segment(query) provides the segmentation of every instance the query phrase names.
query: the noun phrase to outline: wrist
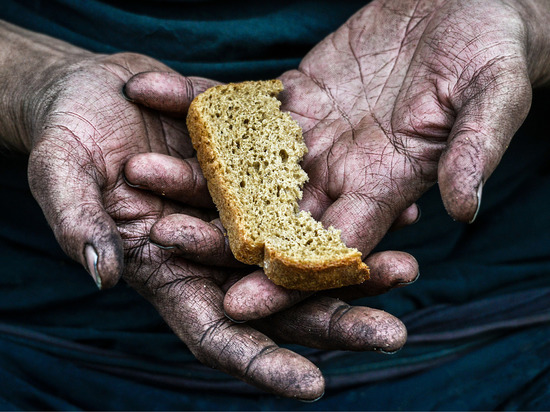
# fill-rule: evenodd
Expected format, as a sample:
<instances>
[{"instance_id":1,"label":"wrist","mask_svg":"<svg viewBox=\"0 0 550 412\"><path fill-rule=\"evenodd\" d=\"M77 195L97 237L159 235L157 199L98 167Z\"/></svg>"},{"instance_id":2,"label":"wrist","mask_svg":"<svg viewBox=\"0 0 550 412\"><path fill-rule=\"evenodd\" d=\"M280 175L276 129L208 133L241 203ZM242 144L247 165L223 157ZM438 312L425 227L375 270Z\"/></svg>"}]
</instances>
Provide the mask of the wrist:
<instances>
[{"instance_id":1,"label":"wrist","mask_svg":"<svg viewBox=\"0 0 550 412\"><path fill-rule=\"evenodd\" d=\"M51 101L60 85L61 80L69 67L93 55L87 51L50 37L25 30L7 23L0 21L0 87L2 91L0 98L0 141L3 146L29 153L33 145L33 140L41 126Z\"/></svg>"}]
</instances>

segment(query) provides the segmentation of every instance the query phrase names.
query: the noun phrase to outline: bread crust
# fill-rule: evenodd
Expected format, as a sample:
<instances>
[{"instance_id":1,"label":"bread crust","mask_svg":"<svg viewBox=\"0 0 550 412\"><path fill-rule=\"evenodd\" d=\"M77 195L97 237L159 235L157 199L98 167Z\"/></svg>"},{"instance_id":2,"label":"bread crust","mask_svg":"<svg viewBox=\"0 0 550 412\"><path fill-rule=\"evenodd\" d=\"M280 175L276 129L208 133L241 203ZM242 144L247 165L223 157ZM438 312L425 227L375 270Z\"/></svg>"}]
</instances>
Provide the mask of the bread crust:
<instances>
[{"instance_id":1,"label":"bread crust","mask_svg":"<svg viewBox=\"0 0 550 412\"><path fill-rule=\"evenodd\" d=\"M264 271L267 277L276 284L289 289L294 289L306 291L317 291L359 284L369 279L370 274L368 266L361 259L361 253L351 254L344 259L333 261L323 265L303 263L288 259L276 250L266 246L264 260Z\"/></svg>"},{"instance_id":2,"label":"bread crust","mask_svg":"<svg viewBox=\"0 0 550 412\"><path fill-rule=\"evenodd\" d=\"M263 261L264 255L264 244L256 241L247 236L244 227L243 218L238 207L232 205L239 205L241 201L228 187L223 167L217 157L212 139L213 134L208 125L200 115L201 94L192 101L188 112L187 123L188 130L194 147L197 153L197 158L207 182L210 194L219 212L221 221L227 232L231 249L236 259L247 264L256 264Z\"/></svg>"},{"instance_id":3,"label":"bread crust","mask_svg":"<svg viewBox=\"0 0 550 412\"><path fill-rule=\"evenodd\" d=\"M297 261L289 258L276 249L265 245L263 241L257 241L248 236L243 219L247 217L242 215L241 199L231 190L224 168L215 151L214 132L202 114L204 100L213 89L209 89L204 93L196 97L191 104L188 112L187 123L190 136L194 147L197 152L197 157L203 173L207 180L209 191L219 211L221 221L227 232L231 249L236 258L241 262L263 266L265 273L274 283L290 289L309 290L313 291L334 288L362 283L369 278L369 270L366 264L362 262L360 252L354 249L350 249L350 253L337 261L326 261L322 264ZM266 81L269 89L273 91L275 96L284 88L279 80ZM251 82L227 85L235 88L244 87Z\"/></svg>"}]
</instances>

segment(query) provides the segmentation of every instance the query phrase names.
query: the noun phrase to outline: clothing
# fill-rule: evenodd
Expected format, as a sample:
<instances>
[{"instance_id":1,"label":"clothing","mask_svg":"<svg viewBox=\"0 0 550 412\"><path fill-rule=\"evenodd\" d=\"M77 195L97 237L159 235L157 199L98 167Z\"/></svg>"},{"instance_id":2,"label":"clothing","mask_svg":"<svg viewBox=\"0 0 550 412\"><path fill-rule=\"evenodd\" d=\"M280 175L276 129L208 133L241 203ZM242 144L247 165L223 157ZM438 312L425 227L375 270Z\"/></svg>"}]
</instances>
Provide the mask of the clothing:
<instances>
[{"instance_id":1,"label":"clothing","mask_svg":"<svg viewBox=\"0 0 550 412\"><path fill-rule=\"evenodd\" d=\"M63 255L26 185L26 157L5 153L0 164L0 390L0 409L119 409L262 410L447 409L548 409L550 405L550 220L546 206L550 199L550 140L544 111L550 102L550 90L537 91L530 116L513 141L500 166L484 187L481 209L474 225L453 222L444 210L436 187L418 201L423 215L417 224L387 235L378 248L404 250L414 255L420 263L421 278L414 284L362 302L397 315L406 323L410 337L404 349L394 355L326 351L290 346L314 361L328 378L325 398L312 404L277 398L200 364L164 324L153 308L124 283L99 293L82 267ZM296 66L303 54L360 8L362 2L331 2L285 1L274 3L189 1L141 2L3 1L0 5L0 18L71 42L94 51L108 53L129 50L154 56L186 75L199 75L224 81L269 78Z\"/></svg>"},{"instance_id":2,"label":"clothing","mask_svg":"<svg viewBox=\"0 0 550 412\"><path fill-rule=\"evenodd\" d=\"M317 1L303 1L279 0L275 2L239 1L178 0L158 1L90 0L83 2L76 0L54 0L50 1L30 0L10 0L0 3L0 17L17 25L62 39L85 49L105 53L128 51L138 52L157 58L181 73L226 81L269 79L297 66L303 56L319 41L334 30L363 5L366 1L352 0L336 5L329 0Z\"/></svg>"}]
</instances>

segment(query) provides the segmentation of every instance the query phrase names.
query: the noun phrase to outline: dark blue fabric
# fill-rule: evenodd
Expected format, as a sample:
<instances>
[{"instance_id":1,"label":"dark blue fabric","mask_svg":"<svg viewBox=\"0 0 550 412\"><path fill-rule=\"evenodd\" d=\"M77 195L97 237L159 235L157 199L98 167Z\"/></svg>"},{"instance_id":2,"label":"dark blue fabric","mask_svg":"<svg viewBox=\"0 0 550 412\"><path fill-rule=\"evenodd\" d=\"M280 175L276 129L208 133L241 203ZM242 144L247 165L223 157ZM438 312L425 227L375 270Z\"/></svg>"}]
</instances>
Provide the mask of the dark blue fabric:
<instances>
[{"instance_id":1,"label":"dark blue fabric","mask_svg":"<svg viewBox=\"0 0 550 412\"><path fill-rule=\"evenodd\" d=\"M99 293L84 270L61 252L26 184L26 158L4 153L0 158L0 409L247 410L377 410L476 409L542 410L550 409L550 218L547 206L550 200L550 138L546 111L550 104L550 90L537 91L532 112L484 190L481 210L474 225L455 223L446 215L436 186L421 199L422 218L418 224L388 235L378 248L405 250L418 257L422 277L414 284L380 297L364 299L363 303L401 316L410 331L407 347L395 355L325 351L291 347L318 363L328 380L324 399L311 405L273 397L214 370L200 365L164 324L152 307L123 283L113 289ZM0 3L0 17L103 53L128 50L146 53L163 60L181 72L227 80L270 77L296 65L303 53L360 7L358 3L304 2L255 3L251 2L103 2L49 1L4 1Z\"/></svg>"},{"instance_id":2,"label":"dark blue fabric","mask_svg":"<svg viewBox=\"0 0 550 412\"><path fill-rule=\"evenodd\" d=\"M0 3L0 17L24 27L63 39L81 47L98 52L109 53L124 51L140 52L157 58L185 75L195 75L227 81L274 78L286 70L296 67L303 56L321 39L334 30L366 2L361 0L352 0L335 4L331 0L313 1L280 0L271 2L246 0L228 1L150 1L47 0L5 0Z\"/></svg>"}]
</instances>

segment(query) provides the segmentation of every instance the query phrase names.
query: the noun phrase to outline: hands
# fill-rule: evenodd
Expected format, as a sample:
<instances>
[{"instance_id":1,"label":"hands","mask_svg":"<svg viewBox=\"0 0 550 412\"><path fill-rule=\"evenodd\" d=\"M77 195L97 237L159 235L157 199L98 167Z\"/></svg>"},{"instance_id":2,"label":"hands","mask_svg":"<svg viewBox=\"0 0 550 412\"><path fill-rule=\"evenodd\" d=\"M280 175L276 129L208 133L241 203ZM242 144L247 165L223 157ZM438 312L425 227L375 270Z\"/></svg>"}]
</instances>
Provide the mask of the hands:
<instances>
[{"instance_id":1,"label":"hands","mask_svg":"<svg viewBox=\"0 0 550 412\"><path fill-rule=\"evenodd\" d=\"M46 66L26 77L36 94L23 97L0 122L3 136L15 136L10 144L32 149L28 172L31 187L65 251L84 264L102 287L112 286L121 275L156 306L163 317L200 360L275 393L311 400L323 393L323 379L317 368L302 357L276 346L270 338L326 348L398 350L407 335L401 323L390 315L365 308L353 308L333 298L317 296L296 304L307 296L278 289L256 272L235 283L243 274L238 266L231 269L201 265L197 240L219 252L206 263L231 264L222 233L208 210L201 209L209 203L182 121L167 115L182 114L193 95L213 83L203 79L187 79L172 75L134 77L129 96L162 112L132 106L119 91L135 72L169 70L156 61L136 55L95 56L56 42L47 59L30 59ZM298 70L283 74L285 106L302 125L310 151L303 164L310 177L301 207L311 210L315 217L342 229L344 241L368 254L393 223L413 221L417 213L414 202L438 178L444 203L452 216L468 222L475 217L483 186L528 110L531 84L548 81L546 37L538 34L547 16L546 3L533 1L520 5L498 1L456 2L374 2L311 52ZM413 258L397 251L368 256L373 279L360 287L336 292L342 297L378 293L413 280L418 270ZM162 197L127 186L122 178L122 167L131 156L151 151L161 154L134 157L125 169L130 183L166 195ZM237 319L254 319L273 314L267 322L258 321L246 325L233 323L224 316L224 310ZM150 245L148 232L156 242L180 247L171 252ZM140 97L139 81L157 82ZM41 37L30 43L42 46L50 41ZM182 241L192 232L193 242Z\"/></svg>"},{"instance_id":2,"label":"hands","mask_svg":"<svg viewBox=\"0 0 550 412\"><path fill-rule=\"evenodd\" d=\"M399 320L384 312L362 307L352 307L340 300L326 296L315 297L283 311L288 305L268 308L269 318L246 325L232 322L225 316L223 303L225 294L232 284L248 271L229 256L227 244L218 220L209 221L209 217L175 212L173 207L150 228L152 241L162 240L161 248L147 245L164 255L164 262L172 267L169 279L156 275L147 279L147 286L135 285L146 297L154 292L154 297L149 297L167 322L203 362L220 368L246 381L280 394L305 399L314 399L322 394L324 387L322 375L314 365L288 350L279 348L274 342L288 342L326 349L395 351L405 343L406 330ZM126 163L125 174L130 184L157 193L161 199L170 199L179 203L188 203L193 200L208 205L205 183L193 159L182 159L156 154L141 154L133 157ZM176 101L183 91L181 78L165 73L144 73L133 76L126 85L126 93L129 98L164 111L177 106ZM392 264L383 254L372 258L372 278L364 287L371 294L382 293L393 287L413 281L418 269L414 260L401 272L387 268ZM174 249L163 241L168 236L178 240ZM348 297L366 294L361 289L347 291ZM264 295L268 300L270 291L264 288ZM294 295L294 303L305 296ZM256 271L251 277L264 275ZM143 273L148 274L152 271L146 267ZM221 266L236 268L221 270ZM180 105L184 110L188 103Z\"/></svg>"},{"instance_id":3,"label":"hands","mask_svg":"<svg viewBox=\"0 0 550 412\"><path fill-rule=\"evenodd\" d=\"M0 126L10 144L30 151L29 178L31 189L64 250L87 268L100 288L111 287L122 277L152 303L175 332L201 361L274 393L306 400L317 399L324 391L324 380L317 367L294 352L278 347L272 339L324 348L395 351L402 346L407 335L401 321L383 312L364 308L353 308L338 300L319 298L275 315L268 321L252 325L236 324L224 316L223 297L231 284L242 275L242 267L224 268L201 265L150 243L149 236L153 223L166 216L182 216L206 223L213 218L211 204L192 153L183 120L131 104L123 95L123 85L136 72L170 70L158 62L141 55L129 54L98 56L52 40L55 51L48 47L50 39L23 31L18 31L8 25L7 30L17 48L17 42L37 44L37 49L25 49L38 64L32 67L32 74L26 73L26 67L14 65L24 71L15 79L26 78L33 86L22 82L6 85L17 99L3 102L15 116L0 118ZM167 174L188 183L188 176L197 178L194 184L178 187L176 195L168 191L162 197L125 184L123 169L129 158L134 156L127 168L129 179L144 153L154 153L153 158L161 157L164 170L169 169L176 159L186 159L176 164L185 166L182 175ZM206 79L186 78L169 73L157 78L154 73L148 78L161 96L163 87L181 92L174 97L179 111L185 111L192 97L214 83ZM375 275L380 289L387 289L397 280ZM187 199L185 206L170 199L179 195ZM165 113L174 112L162 101ZM158 182L148 180L153 190ZM24 62L30 56L20 56ZM146 170L154 176L156 171ZM17 110L19 103L24 110Z\"/></svg>"},{"instance_id":4,"label":"hands","mask_svg":"<svg viewBox=\"0 0 550 412\"><path fill-rule=\"evenodd\" d=\"M285 109L290 111L304 129L309 152L303 164L310 177L301 206L328 225L340 228L346 243L368 254L394 223L413 221L418 212L413 203L438 180L444 204L453 218L468 222L474 220L478 210L483 186L498 163L511 138L526 116L530 105L531 86L548 80L547 62L548 36L540 27L549 14L540 2L538 13L534 12L535 2L524 5L507 2L408 2L376 1L363 9L338 31L317 46L303 61L299 70L286 73L282 76L286 89L282 96ZM258 271L234 283L224 299L225 310L236 319L257 319L288 307L305 298L307 294L286 291L273 285ZM188 230L173 231L173 222L180 228L191 225L190 218L169 217L154 225L151 235L158 243L177 246L184 254L196 255ZM370 256L367 262L387 279L390 273L410 274L416 266L408 255L388 252ZM192 222L194 236L203 232L227 250L218 229L200 222ZM355 287L354 292L364 294L362 287ZM134 177L146 184L138 172ZM212 256L212 249L204 256Z\"/></svg>"},{"instance_id":5,"label":"hands","mask_svg":"<svg viewBox=\"0 0 550 412\"><path fill-rule=\"evenodd\" d=\"M548 68L549 33L545 23L550 13L546 2L505 2L493 1L374 1L351 18L343 27L323 41L305 57L299 69L284 74L283 108L291 112L303 128L309 151L302 164L311 179L305 186L301 207L312 212L315 218L341 229L344 241L367 255L392 225L412 222L419 214L414 202L438 180L443 201L451 217L468 223L475 219L480 204L483 185L498 163L510 140L529 110L532 84L540 84L550 79ZM303 299L303 294L280 290L259 273L241 279L229 290L225 300L225 310L235 319L250 319L265 316ZM182 232L175 232L159 221L151 236L162 244L174 245L191 252L181 241ZM386 253L386 259L402 274L413 267L411 257Z\"/></svg>"}]
</instances>

